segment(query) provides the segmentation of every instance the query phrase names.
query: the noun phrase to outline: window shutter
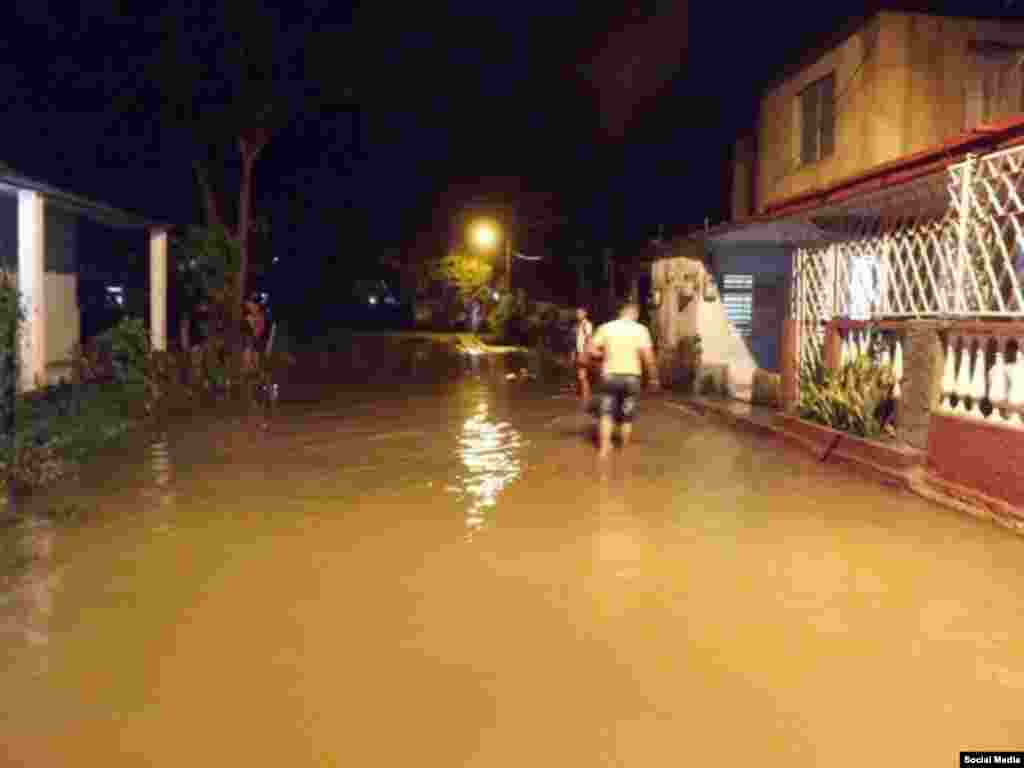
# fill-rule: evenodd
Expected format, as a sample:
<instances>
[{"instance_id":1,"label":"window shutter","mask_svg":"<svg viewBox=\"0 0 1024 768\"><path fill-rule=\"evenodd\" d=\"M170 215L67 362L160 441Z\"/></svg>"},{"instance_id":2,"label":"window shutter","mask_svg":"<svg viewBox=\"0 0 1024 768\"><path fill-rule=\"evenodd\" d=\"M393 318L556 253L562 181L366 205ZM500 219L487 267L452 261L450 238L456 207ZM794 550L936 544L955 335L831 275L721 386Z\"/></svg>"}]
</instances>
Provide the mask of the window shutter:
<instances>
[{"instance_id":1,"label":"window shutter","mask_svg":"<svg viewBox=\"0 0 1024 768\"><path fill-rule=\"evenodd\" d=\"M817 98L818 94L817 89L813 86L804 90L800 95L801 125L801 164L808 164L813 162L817 159L818 143L817 118L818 112Z\"/></svg>"},{"instance_id":2,"label":"window shutter","mask_svg":"<svg viewBox=\"0 0 1024 768\"><path fill-rule=\"evenodd\" d=\"M741 336L749 338L752 334L753 308L753 275L725 274L723 278L722 300L728 320Z\"/></svg>"},{"instance_id":3,"label":"window shutter","mask_svg":"<svg viewBox=\"0 0 1024 768\"><path fill-rule=\"evenodd\" d=\"M819 82L820 92L819 96L820 114L820 135L819 158L827 157L833 153L835 138L835 126L834 75L830 75Z\"/></svg>"}]
</instances>

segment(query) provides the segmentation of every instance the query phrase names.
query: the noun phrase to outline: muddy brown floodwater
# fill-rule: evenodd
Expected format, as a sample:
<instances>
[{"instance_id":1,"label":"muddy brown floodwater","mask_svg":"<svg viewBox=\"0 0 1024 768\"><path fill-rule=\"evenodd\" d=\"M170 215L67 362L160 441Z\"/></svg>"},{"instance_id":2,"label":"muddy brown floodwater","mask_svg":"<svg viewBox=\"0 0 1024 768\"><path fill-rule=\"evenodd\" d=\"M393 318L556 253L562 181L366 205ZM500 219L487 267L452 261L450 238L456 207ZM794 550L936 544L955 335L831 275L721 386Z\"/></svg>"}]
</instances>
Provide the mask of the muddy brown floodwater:
<instances>
[{"instance_id":1,"label":"muddy brown floodwater","mask_svg":"<svg viewBox=\"0 0 1024 768\"><path fill-rule=\"evenodd\" d=\"M601 464L579 430L590 424L551 382L505 380L517 362L495 357L454 359L415 343L388 355L364 348L283 385L281 409L266 432L245 424L169 429L97 460L83 475L33 502L75 501L90 513L77 525L8 530L0 606L0 766L431 766L444 767L759 765L774 766L956 765L960 749L1024 749L1024 541L1006 531L866 482L772 441L738 433L649 397L641 405L635 444Z\"/></svg>"}]
</instances>

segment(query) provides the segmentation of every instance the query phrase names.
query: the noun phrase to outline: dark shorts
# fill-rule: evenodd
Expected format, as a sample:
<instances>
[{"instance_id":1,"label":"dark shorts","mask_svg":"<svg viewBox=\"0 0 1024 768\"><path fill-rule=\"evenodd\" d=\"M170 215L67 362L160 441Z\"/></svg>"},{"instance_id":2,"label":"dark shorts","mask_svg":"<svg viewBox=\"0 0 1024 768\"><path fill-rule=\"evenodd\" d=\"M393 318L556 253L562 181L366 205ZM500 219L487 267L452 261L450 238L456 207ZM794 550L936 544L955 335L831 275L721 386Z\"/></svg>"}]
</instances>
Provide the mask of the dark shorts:
<instances>
[{"instance_id":1,"label":"dark shorts","mask_svg":"<svg viewBox=\"0 0 1024 768\"><path fill-rule=\"evenodd\" d=\"M642 390L641 376L614 374L603 378L601 382L599 398L600 415L605 416L611 416L621 423L631 423L635 415L639 395Z\"/></svg>"}]
</instances>

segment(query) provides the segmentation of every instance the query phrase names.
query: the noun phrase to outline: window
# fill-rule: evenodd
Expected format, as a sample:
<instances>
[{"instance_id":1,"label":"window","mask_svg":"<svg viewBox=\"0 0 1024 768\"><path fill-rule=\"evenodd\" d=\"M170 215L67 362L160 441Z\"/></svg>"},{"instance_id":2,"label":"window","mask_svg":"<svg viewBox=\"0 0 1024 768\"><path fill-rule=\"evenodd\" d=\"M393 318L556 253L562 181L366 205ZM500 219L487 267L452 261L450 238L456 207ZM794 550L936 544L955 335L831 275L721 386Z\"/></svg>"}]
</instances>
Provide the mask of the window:
<instances>
[{"instance_id":1,"label":"window","mask_svg":"<svg viewBox=\"0 0 1024 768\"><path fill-rule=\"evenodd\" d=\"M806 87L799 95L800 156L801 164L809 164L831 155L834 147L835 123L834 94L834 74L830 74Z\"/></svg>"},{"instance_id":2,"label":"window","mask_svg":"<svg viewBox=\"0 0 1024 768\"><path fill-rule=\"evenodd\" d=\"M106 292L109 301L119 307L124 307L125 301L123 286L110 285L106 287Z\"/></svg>"},{"instance_id":3,"label":"window","mask_svg":"<svg viewBox=\"0 0 1024 768\"><path fill-rule=\"evenodd\" d=\"M724 305L727 318L741 336L747 338L752 335L753 299L753 275L725 274L723 278L722 300Z\"/></svg>"}]
</instances>

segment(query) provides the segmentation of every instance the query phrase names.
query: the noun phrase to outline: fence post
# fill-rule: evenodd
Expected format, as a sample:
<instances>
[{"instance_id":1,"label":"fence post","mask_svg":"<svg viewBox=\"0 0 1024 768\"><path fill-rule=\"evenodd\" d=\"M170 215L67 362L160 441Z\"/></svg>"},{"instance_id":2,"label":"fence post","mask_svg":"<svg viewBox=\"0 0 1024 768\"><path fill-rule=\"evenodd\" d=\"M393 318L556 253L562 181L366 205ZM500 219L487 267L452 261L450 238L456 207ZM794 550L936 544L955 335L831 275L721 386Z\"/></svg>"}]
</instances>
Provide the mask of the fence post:
<instances>
[{"instance_id":1,"label":"fence post","mask_svg":"<svg viewBox=\"0 0 1024 768\"><path fill-rule=\"evenodd\" d=\"M956 282L956 294L957 298L955 312L960 315L967 315L966 297L964 287L964 278L969 256L968 250L969 222L971 213L970 196L974 165L976 161L976 156L969 153L962 167L960 183L958 213L959 218L957 231L958 243L958 266Z\"/></svg>"},{"instance_id":2,"label":"fence post","mask_svg":"<svg viewBox=\"0 0 1024 768\"><path fill-rule=\"evenodd\" d=\"M878 282L880 295L879 304L879 311L882 317L888 316L890 310L889 303L889 281L890 259L890 239L888 234L883 234L881 244L881 252L879 262L879 277Z\"/></svg>"}]
</instances>

